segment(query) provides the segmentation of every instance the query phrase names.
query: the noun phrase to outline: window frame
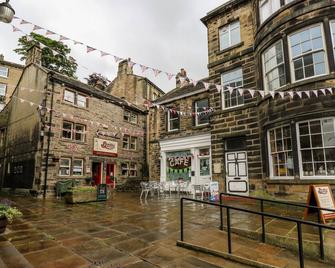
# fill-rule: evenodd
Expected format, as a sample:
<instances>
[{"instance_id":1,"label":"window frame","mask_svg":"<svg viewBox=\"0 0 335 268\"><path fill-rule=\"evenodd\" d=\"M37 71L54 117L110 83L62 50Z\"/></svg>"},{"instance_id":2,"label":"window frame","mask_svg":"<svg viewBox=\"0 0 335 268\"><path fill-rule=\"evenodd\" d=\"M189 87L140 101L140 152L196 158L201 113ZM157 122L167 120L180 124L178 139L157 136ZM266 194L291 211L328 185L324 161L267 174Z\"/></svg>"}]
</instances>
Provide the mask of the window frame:
<instances>
[{"instance_id":1,"label":"window frame","mask_svg":"<svg viewBox=\"0 0 335 268\"><path fill-rule=\"evenodd\" d=\"M87 108L87 96L79 93L77 93L76 96L76 103L75 105L81 108ZM81 97L86 101L82 102L82 101L79 102L79 97ZM83 106L79 105L79 103L83 103L86 105Z\"/></svg>"},{"instance_id":2,"label":"window frame","mask_svg":"<svg viewBox=\"0 0 335 268\"><path fill-rule=\"evenodd\" d=\"M125 150L135 151L137 150L137 146L138 138L135 136L133 136L126 134L123 135L122 144L122 148ZM133 145L135 145L134 149L130 147ZM127 146L124 145L127 144ZM135 140L132 140L133 139Z\"/></svg>"},{"instance_id":3,"label":"window frame","mask_svg":"<svg viewBox=\"0 0 335 268\"><path fill-rule=\"evenodd\" d=\"M9 74L9 68L4 66L0 66L0 77L3 78L8 78ZM2 75L2 73L1 69L3 68L5 71L3 73L5 73L5 75Z\"/></svg>"},{"instance_id":4,"label":"window frame","mask_svg":"<svg viewBox=\"0 0 335 268\"><path fill-rule=\"evenodd\" d=\"M302 28L289 34L287 37L288 50L289 54L289 63L291 78L291 82L293 83L307 80L311 79L329 74L329 65L327 53L326 39L323 22L318 22L320 23L315 23ZM291 42L290 37L294 35L307 30L316 26L320 26L322 39L323 49L314 50L300 54L300 55L293 58L292 55ZM325 73L308 77L306 77L297 80L295 76L294 61L295 60L299 58L302 58L307 55L312 55L322 51L324 52L324 55ZM314 62L313 65L314 67ZM304 66L303 69L304 71Z\"/></svg>"},{"instance_id":5,"label":"window frame","mask_svg":"<svg viewBox=\"0 0 335 268\"><path fill-rule=\"evenodd\" d=\"M197 100L194 102L195 118L195 126L204 126L209 124L210 122L209 116L207 119L207 122L200 124L199 123L199 119L197 103L202 101L207 100L207 106L209 106L209 99L207 98L202 98L204 99ZM208 107L207 107L208 109L210 108Z\"/></svg>"},{"instance_id":6,"label":"window frame","mask_svg":"<svg viewBox=\"0 0 335 268\"><path fill-rule=\"evenodd\" d=\"M243 70L242 66L235 68L222 73L221 74L221 84L223 88L221 91L221 102L222 110L230 109L232 108L236 108L245 105L245 100L243 95L243 104L239 104L232 106L226 107L225 104L225 94L227 91L230 95L230 103L231 101L231 94L228 89L226 90L225 91L224 87L227 86L233 81L235 83L237 82L233 80L230 81L230 83L225 84L223 80L223 75L226 74L231 73L237 70L241 70L241 86L237 87L236 86L235 92L240 95L239 91L238 93L238 88L242 88L244 84L243 74Z\"/></svg>"},{"instance_id":7,"label":"window frame","mask_svg":"<svg viewBox=\"0 0 335 268\"><path fill-rule=\"evenodd\" d=\"M219 39L218 37L219 43L219 47L220 51L222 51L230 48L241 43L241 27L240 20L238 19L236 20L231 22L219 28ZM232 43L231 33L232 29L232 27L231 26L236 23L237 22L238 22L239 34L239 38L238 42L234 43ZM224 47L222 45L221 38L223 29L226 29L227 27L228 36L229 42L228 40L228 45Z\"/></svg>"},{"instance_id":8,"label":"window frame","mask_svg":"<svg viewBox=\"0 0 335 268\"><path fill-rule=\"evenodd\" d=\"M176 118L172 118L172 119L170 118L171 110L169 109L167 113L167 120L168 128L168 132L171 132L180 130L180 117L178 113L177 112L176 110L175 112L177 116ZM171 129L171 121L173 120L178 120L178 127L179 128Z\"/></svg>"},{"instance_id":9,"label":"window frame","mask_svg":"<svg viewBox=\"0 0 335 268\"><path fill-rule=\"evenodd\" d=\"M72 161L71 170L72 174L71 172L71 176L79 177L84 175L84 159L78 158L74 158ZM80 176L79 174L74 174L74 166L75 168L74 162L77 161L81 161L81 172Z\"/></svg>"},{"instance_id":10,"label":"window frame","mask_svg":"<svg viewBox=\"0 0 335 268\"><path fill-rule=\"evenodd\" d=\"M73 123L73 128L74 136L73 134L74 139L73 140L77 142L85 142L86 138L86 125L78 123ZM78 126L82 126L83 128L82 132L78 131L77 131L76 127ZM79 135L81 135L82 139L78 140L76 138L77 133Z\"/></svg>"},{"instance_id":11,"label":"window frame","mask_svg":"<svg viewBox=\"0 0 335 268\"><path fill-rule=\"evenodd\" d=\"M125 163L121 163L121 170L121 176L129 177L129 163L127 162L123 162ZM127 168L123 168L122 166L125 165L126 167ZM126 174L123 174L123 171L126 171Z\"/></svg>"},{"instance_id":12,"label":"window frame","mask_svg":"<svg viewBox=\"0 0 335 268\"><path fill-rule=\"evenodd\" d=\"M59 165L58 176L64 177L69 176L71 176L71 163L72 159L69 157L61 157L59 161ZM69 168L68 169L69 173L67 176L66 174L64 175L61 174L61 168L65 167ZM63 166L61 164L61 160L69 160L69 165L67 166L63 165Z\"/></svg>"},{"instance_id":13,"label":"window frame","mask_svg":"<svg viewBox=\"0 0 335 268\"><path fill-rule=\"evenodd\" d=\"M68 89L64 89L63 100L67 103L71 103L69 104L75 105L75 95L76 95L75 91L70 90ZM66 100L66 93L68 92L73 94L73 102L68 100L67 98Z\"/></svg>"},{"instance_id":14,"label":"window frame","mask_svg":"<svg viewBox=\"0 0 335 268\"><path fill-rule=\"evenodd\" d=\"M333 51L334 57L335 60L335 19L331 20L329 22L331 37ZM333 23L333 28L332 26Z\"/></svg>"},{"instance_id":15,"label":"window frame","mask_svg":"<svg viewBox=\"0 0 335 268\"><path fill-rule=\"evenodd\" d=\"M3 83L0 83L0 86L3 86L4 91L4 95L0 94L0 97L5 97L7 93L7 84Z\"/></svg>"},{"instance_id":16,"label":"window frame","mask_svg":"<svg viewBox=\"0 0 335 268\"><path fill-rule=\"evenodd\" d=\"M268 83L267 82L267 74L268 74L276 69L279 69L280 66L284 66L285 84L273 90L274 91L276 91L284 87L288 84L288 79L286 73L286 68L285 53L284 44L282 39L280 39L273 43L264 50L261 55L262 61L263 80L264 90L266 92L270 92ZM277 65L273 68L266 72L265 57L265 53L268 51L278 43L280 42L282 47L283 61L281 64Z\"/></svg>"},{"instance_id":17,"label":"window frame","mask_svg":"<svg viewBox=\"0 0 335 268\"><path fill-rule=\"evenodd\" d=\"M295 169L294 170L295 165L294 160L294 156L293 137L292 133L293 134L291 126L289 124L285 124L283 125L271 128L267 130L267 146L268 148L267 153L269 168L269 178L272 180L292 180L294 179L294 175ZM271 130L275 131L280 128L283 134L283 130L285 127L289 127L290 129L291 146L291 150L285 150L279 151L284 153L289 152L291 152L292 156L293 170L293 175L291 176L274 176L273 164L271 148L270 133ZM279 154L277 148L275 154ZM282 141L284 141L284 139L282 136Z\"/></svg>"},{"instance_id":18,"label":"window frame","mask_svg":"<svg viewBox=\"0 0 335 268\"><path fill-rule=\"evenodd\" d=\"M133 178L138 176L137 163L135 162L129 162L128 165L128 177L129 177ZM132 170L134 173L135 171L134 175L131 175ZM132 168L132 165L134 165L134 168Z\"/></svg>"},{"instance_id":19,"label":"window frame","mask_svg":"<svg viewBox=\"0 0 335 268\"><path fill-rule=\"evenodd\" d=\"M212 176L212 171L211 162L212 164L211 155L211 148L210 146L208 147L203 147L199 148L198 162L199 166L199 176L203 178ZM208 159L209 163L209 174L207 175L201 175L201 160L205 160ZM202 155L201 156L200 151L204 149L208 149L208 154L206 155Z\"/></svg>"},{"instance_id":20,"label":"window frame","mask_svg":"<svg viewBox=\"0 0 335 268\"><path fill-rule=\"evenodd\" d=\"M71 140L73 140L73 133L74 123L69 121L63 120L62 125L62 139ZM71 129L68 131L69 130L64 128L64 123L67 123L71 125ZM71 137L70 138L66 137L64 137L64 131L68 132L66 133L70 132Z\"/></svg>"},{"instance_id":21,"label":"window frame","mask_svg":"<svg viewBox=\"0 0 335 268\"><path fill-rule=\"evenodd\" d=\"M123 120L130 123L134 124L138 124L138 114L129 110L125 109L123 113ZM133 120L134 119L136 120Z\"/></svg>"},{"instance_id":22,"label":"window frame","mask_svg":"<svg viewBox=\"0 0 335 268\"><path fill-rule=\"evenodd\" d=\"M304 123L308 123L312 121L318 121L322 122L322 120L332 119L334 128L335 128L335 117L324 117L320 118L316 118L307 120L300 121L295 124L296 129L297 141L297 145L299 164L299 175L301 180L307 180L305 181L312 180L330 180L335 179L335 174L332 176L323 175L311 176L307 176L303 174L303 167L301 150L300 133L299 124ZM324 142L322 124L321 126L322 146L322 149L325 150ZM310 149L312 152L316 148L320 149L321 147L312 147L311 145ZM314 165L315 161L312 158L312 162L310 162ZM326 157L323 162L326 163ZM312 136L310 132L308 136ZM335 151L335 145L333 148L334 148ZM314 171L314 167L313 167L313 171Z\"/></svg>"}]
</instances>

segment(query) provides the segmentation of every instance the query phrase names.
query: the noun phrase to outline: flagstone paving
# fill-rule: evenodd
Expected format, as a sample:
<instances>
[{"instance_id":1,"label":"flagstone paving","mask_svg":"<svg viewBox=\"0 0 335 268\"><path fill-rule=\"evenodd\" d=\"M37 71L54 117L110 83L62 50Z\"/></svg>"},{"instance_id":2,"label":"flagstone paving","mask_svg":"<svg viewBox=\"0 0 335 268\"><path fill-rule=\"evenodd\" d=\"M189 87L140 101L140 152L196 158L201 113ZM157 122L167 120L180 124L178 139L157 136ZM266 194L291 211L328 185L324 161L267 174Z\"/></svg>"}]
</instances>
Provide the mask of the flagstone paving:
<instances>
[{"instance_id":1,"label":"flagstone paving","mask_svg":"<svg viewBox=\"0 0 335 268\"><path fill-rule=\"evenodd\" d=\"M147 202L140 202L139 194L121 193L114 193L113 198L106 202L91 203L72 205L65 204L62 200L42 200L25 197L10 197L22 211L24 216L8 227L6 233L0 237L0 267L14 268L19 267L80 267L140 267L249 267L244 265L206 254L177 247L176 242L179 238L179 199L177 195L148 198ZM185 206L185 241L221 251L227 252L227 240L226 233L218 230L220 221L218 209L206 205L189 204ZM233 254L280 267L298 267L298 257L288 250L265 244L233 234ZM236 212L231 219L234 227L259 230L260 219ZM267 231L287 235L295 227L289 224L266 219ZM330 267L332 266L314 261L306 261L306 267ZM236 205L255 207L254 204L240 204L235 201Z\"/></svg>"}]
</instances>

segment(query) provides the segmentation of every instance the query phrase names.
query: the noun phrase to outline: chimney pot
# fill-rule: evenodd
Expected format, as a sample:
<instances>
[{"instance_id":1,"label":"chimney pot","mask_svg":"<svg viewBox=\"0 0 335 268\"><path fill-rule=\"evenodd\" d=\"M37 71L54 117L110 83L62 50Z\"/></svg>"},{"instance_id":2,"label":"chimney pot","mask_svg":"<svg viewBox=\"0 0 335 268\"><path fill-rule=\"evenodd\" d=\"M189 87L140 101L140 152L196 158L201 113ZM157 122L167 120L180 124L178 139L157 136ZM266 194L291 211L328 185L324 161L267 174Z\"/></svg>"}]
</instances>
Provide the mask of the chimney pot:
<instances>
[{"instance_id":1,"label":"chimney pot","mask_svg":"<svg viewBox=\"0 0 335 268\"><path fill-rule=\"evenodd\" d=\"M40 45L33 45L32 47L28 49L27 54L26 62L26 66L32 63L34 63L40 65L41 65L42 59L42 51L39 46Z\"/></svg>"}]
</instances>

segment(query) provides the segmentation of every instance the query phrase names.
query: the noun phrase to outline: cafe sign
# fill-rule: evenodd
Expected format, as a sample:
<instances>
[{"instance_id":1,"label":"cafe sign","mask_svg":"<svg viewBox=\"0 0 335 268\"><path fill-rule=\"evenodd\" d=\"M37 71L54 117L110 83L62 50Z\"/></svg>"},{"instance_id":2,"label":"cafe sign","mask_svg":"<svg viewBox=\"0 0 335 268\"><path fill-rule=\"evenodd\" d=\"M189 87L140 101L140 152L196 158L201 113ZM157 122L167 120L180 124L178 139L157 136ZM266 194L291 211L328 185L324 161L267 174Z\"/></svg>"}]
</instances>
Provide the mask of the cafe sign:
<instances>
[{"instance_id":1,"label":"cafe sign","mask_svg":"<svg viewBox=\"0 0 335 268\"><path fill-rule=\"evenodd\" d=\"M190 173L191 169L192 157L190 153L190 151L179 151L177 152L171 152L167 153L167 176L168 180L190 179Z\"/></svg>"},{"instance_id":2,"label":"cafe sign","mask_svg":"<svg viewBox=\"0 0 335 268\"><path fill-rule=\"evenodd\" d=\"M97 155L108 156L117 156L117 142L103 139L98 138L94 138L94 145L93 154Z\"/></svg>"}]
</instances>

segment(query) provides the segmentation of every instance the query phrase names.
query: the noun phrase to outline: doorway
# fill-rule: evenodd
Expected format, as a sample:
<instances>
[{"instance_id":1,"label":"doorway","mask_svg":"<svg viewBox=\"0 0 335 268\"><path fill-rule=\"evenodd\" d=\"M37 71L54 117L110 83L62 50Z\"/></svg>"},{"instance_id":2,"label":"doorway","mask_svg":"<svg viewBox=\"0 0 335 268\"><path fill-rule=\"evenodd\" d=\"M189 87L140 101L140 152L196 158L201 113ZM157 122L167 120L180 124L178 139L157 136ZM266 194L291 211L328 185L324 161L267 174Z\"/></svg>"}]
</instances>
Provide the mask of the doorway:
<instances>
[{"instance_id":1,"label":"doorway","mask_svg":"<svg viewBox=\"0 0 335 268\"><path fill-rule=\"evenodd\" d=\"M92 168L93 180L95 185L98 185L102 183L102 163L100 162L93 162L92 164Z\"/></svg>"},{"instance_id":2,"label":"doorway","mask_svg":"<svg viewBox=\"0 0 335 268\"><path fill-rule=\"evenodd\" d=\"M247 163L247 152L243 151L239 151L233 152L226 153L226 189L227 193L237 194L242 195L249 195L249 189Z\"/></svg>"},{"instance_id":3,"label":"doorway","mask_svg":"<svg viewBox=\"0 0 335 268\"><path fill-rule=\"evenodd\" d=\"M113 188L115 188L116 181L115 180L115 164L107 164L106 167L106 184L111 185L112 185Z\"/></svg>"}]
</instances>

